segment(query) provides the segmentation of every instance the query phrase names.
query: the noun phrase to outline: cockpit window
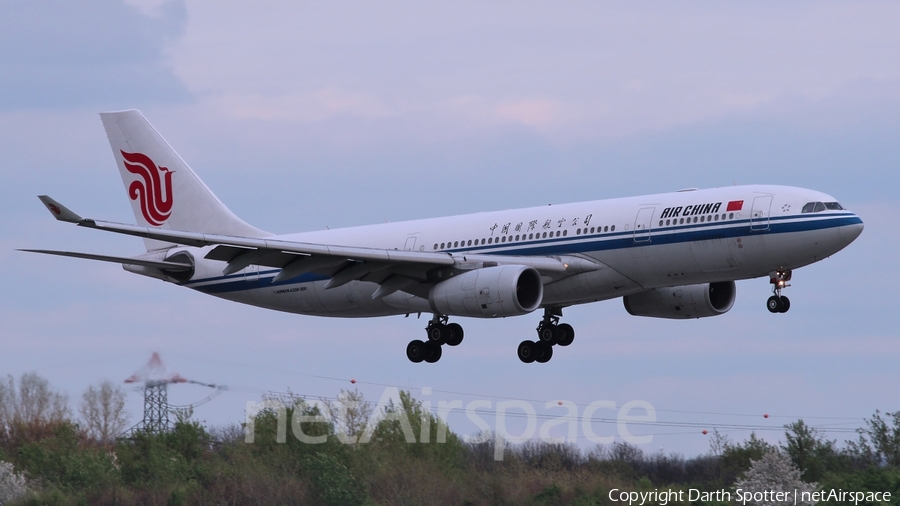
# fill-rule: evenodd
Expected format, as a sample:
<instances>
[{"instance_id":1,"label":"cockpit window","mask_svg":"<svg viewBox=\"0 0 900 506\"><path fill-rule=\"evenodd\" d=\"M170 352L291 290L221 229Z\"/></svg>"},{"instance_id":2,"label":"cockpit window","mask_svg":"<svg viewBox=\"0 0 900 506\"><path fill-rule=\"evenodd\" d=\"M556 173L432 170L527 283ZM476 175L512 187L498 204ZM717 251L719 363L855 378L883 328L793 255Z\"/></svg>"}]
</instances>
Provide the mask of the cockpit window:
<instances>
[{"instance_id":1,"label":"cockpit window","mask_svg":"<svg viewBox=\"0 0 900 506\"><path fill-rule=\"evenodd\" d=\"M823 202L809 202L803 206L801 213L814 213L821 212L827 210L845 210L839 203L835 202L821 203Z\"/></svg>"}]
</instances>

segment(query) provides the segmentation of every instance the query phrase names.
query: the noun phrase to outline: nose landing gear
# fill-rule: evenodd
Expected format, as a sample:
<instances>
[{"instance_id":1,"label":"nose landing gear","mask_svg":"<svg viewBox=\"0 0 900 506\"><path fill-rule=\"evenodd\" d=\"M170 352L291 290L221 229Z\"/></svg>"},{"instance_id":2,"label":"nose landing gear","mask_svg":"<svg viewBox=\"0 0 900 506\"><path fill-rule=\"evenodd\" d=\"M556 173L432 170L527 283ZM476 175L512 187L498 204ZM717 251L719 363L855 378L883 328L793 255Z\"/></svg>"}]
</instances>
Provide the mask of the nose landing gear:
<instances>
[{"instance_id":1,"label":"nose landing gear","mask_svg":"<svg viewBox=\"0 0 900 506\"><path fill-rule=\"evenodd\" d=\"M773 295L767 299L767 309L772 313L786 313L790 307L790 300L785 296L781 296L782 289L791 286L786 282L791 281L792 271L788 270L781 270L770 273L770 282L773 286Z\"/></svg>"}]
</instances>

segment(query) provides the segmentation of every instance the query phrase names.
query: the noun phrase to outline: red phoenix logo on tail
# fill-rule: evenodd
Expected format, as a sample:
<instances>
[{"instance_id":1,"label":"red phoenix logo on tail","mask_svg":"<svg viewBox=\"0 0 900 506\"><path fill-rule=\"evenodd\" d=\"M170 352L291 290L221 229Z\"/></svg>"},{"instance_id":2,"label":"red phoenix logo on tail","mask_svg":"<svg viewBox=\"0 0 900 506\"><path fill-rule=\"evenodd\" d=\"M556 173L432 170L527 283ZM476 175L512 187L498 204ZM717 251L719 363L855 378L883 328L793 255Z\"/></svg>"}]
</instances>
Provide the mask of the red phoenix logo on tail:
<instances>
[{"instance_id":1,"label":"red phoenix logo on tail","mask_svg":"<svg viewBox=\"0 0 900 506\"><path fill-rule=\"evenodd\" d=\"M128 188L129 195L132 200L139 200L143 217L150 225L161 226L170 216L173 203L172 192L172 171L165 167L159 167L148 157L141 153L129 153L120 151L125 161L124 166L130 172L141 177L133 182ZM164 174L161 179L160 173Z\"/></svg>"}]
</instances>

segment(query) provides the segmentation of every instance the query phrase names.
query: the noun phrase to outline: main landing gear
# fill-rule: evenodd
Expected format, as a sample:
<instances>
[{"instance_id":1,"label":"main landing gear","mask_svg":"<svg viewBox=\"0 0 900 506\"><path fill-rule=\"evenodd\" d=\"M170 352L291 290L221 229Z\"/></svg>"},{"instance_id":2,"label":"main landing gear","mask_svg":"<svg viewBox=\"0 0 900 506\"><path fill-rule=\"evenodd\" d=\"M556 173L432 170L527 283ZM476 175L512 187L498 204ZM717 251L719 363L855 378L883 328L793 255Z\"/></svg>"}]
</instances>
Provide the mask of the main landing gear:
<instances>
[{"instance_id":1,"label":"main landing gear","mask_svg":"<svg viewBox=\"0 0 900 506\"><path fill-rule=\"evenodd\" d=\"M782 289L790 286L787 282L791 280L792 271L788 270L779 270L770 274L770 282L773 286L773 295L767 299L767 309L772 313L786 313L790 308L790 300L785 296L781 296Z\"/></svg>"},{"instance_id":2,"label":"main landing gear","mask_svg":"<svg viewBox=\"0 0 900 506\"><path fill-rule=\"evenodd\" d=\"M546 363L552 358L554 345L567 346L574 341L574 330L570 324L559 324L559 320L562 315L561 308L545 308L544 316L537 328L538 341L524 341L518 345L517 353L520 360L525 363Z\"/></svg>"},{"instance_id":3,"label":"main landing gear","mask_svg":"<svg viewBox=\"0 0 900 506\"><path fill-rule=\"evenodd\" d=\"M442 345L457 346L462 342L464 335L463 328L458 323L448 323L448 317L436 314L426 327L427 341L415 340L411 341L407 347L407 358L414 363L419 363L423 361L430 363L435 363L442 357Z\"/></svg>"}]
</instances>

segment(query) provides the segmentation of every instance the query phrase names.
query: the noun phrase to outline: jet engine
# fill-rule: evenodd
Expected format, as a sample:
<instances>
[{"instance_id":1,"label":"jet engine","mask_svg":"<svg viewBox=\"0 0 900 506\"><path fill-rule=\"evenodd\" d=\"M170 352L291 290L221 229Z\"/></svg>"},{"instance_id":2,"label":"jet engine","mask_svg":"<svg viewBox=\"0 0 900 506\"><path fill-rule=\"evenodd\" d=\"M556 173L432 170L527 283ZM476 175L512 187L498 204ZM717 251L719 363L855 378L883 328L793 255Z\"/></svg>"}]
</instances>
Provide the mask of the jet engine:
<instances>
[{"instance_id":1,"label":"jet engine","mask_svg":"<svg viewBox=\"0 0 900 506\"><path fill-rule=\"evenodd\" d=\"M532 312L540 306L543 296L543 285L540 274L532 267L517 265L503 265L472 270L438 283L430 291L429 302L433 310L441 315L487 318L523 315Z\"/></svg>"},{"instance_id":2,"label":"jet engine","mask_svg":"<svg viewBox=\"0 0 900 506\"><path fill-rule=\"evenodd\" d=\"M721 315L732 309L736 296L736 287L734 281L721 282L688 285L648 290L623 297L625 309L632 315L637 316L677 319L688 319Z\"/></svg>"}]
</instances>

